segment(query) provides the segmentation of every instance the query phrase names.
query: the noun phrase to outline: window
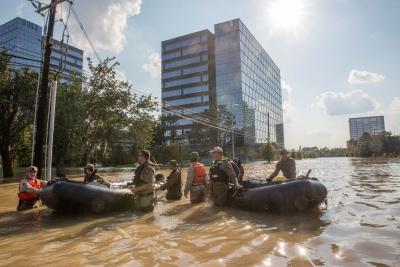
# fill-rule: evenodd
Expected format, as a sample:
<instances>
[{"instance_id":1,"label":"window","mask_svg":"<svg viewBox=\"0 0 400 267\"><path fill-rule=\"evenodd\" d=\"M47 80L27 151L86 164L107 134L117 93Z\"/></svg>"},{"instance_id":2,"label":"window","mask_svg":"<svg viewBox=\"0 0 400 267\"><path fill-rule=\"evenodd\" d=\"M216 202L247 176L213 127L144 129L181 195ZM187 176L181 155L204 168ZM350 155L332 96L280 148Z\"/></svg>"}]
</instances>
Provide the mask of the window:
<instances>
[{"instance_id":1,"label":"window","mask_svg":"<svg viewBox=\"0 0 400 267\"><path fill-rule=\"evenodd\" d=\"M177 70L173 71L167 72L162 73L162 79L164 79L180 76L181 74L181 70Z\"/></svg>"},{"instance_id":2,"label":"window","mask_svg":"<svg viewBox=\"0 0 400 267\"><path fill-rule=\"evenodd\" d=\"M189 74L200 72L207 71L208 69L208 65L202 65L200 66L192 67L184 69L183 68L183 73L184 75Z\"/></svg>"},{"instance_id":3,"label":"window","mask_svg":"<svg viewBox=\"0 0 400 267\"><path fill-rule=\"evenodd\" d=\"M164 88L174 87L177 86L193 83L201 82L201 77L199 76L194 76L196 77L184 78L186 79L181 79L165 82L164 83Z\"/></svg>"},{"instance_id":4,"label":"window","mask_svg":"<svg viewBox=\"0 0 400 267\"><path fill-rule=\"evenodd\" d=\"M184 105L196 103L201 103L202 101L202 97L200 96L196 96L198 97L191 97L179 99L166 101L166 105L167 107L170 106Z\"/></svg>"},{"instance_id":5,"label":"window","mask_svg":"<svg viewBox=\"0 0 400 267\"><path fill-rule=\"evenodd\" d=\"M193 57L185 59L178 60L173 62L167 63L164 64L164 69L167 69L182 66L191 64L200 62L200 58L198 55L197 57Z\"/></svg>"},{"instance_id":6,"label":"window","mask_svg":"<svg viewBox=\"0 0 400 267\"><path fill-rule=\"evenodd\" d=\"M197 53L204 51L207 51L208 47L207 43L206 45L198 45L194 47L190 47L185 49L182 49L182 54L183 56L186 55Z\"/></svg>"},{"instance_id":7,"label":"window","mask_svg":"<svg viewBox=\"0 0 400 267\"><path fill-rule=\"evenodd\" d=\"M209 90L208 85L204 85L200 86L197 86L185 88L183 90L183 94L192 94L201 92L205 92Z\"/></svg>"},{"instance_id":8,"label":"window","mask_svg":"<svg viewBox=\"0 0 400 267\"><path fill-rule=\"evenodd\" d=\"M196 44L200 42L200 38L201 37L197 36L189 39L181 40L174 43L168 44L166 44L163 48L164 51L172 50L173 49L182 47Z\"/></svg>"},{"instance_id":9,"label":"window","mask_svg":"<svg viewBox=\"0 0 400 267\"><path fill-rule=\"evenodd\" d=\"M164 91L162 93L162 98L177 96L181 95L181 90L179 89L180 90Z\"/></svg>"},{"instance_id":10,"label":"window","mask_svg":"<svg viewBox=\"0 0 400 267\"><path fill-rule=\"evenodd\" d=\"M176 51L178 52L175 52L167 54L163 54L162 56L162 60L167 60L179 57L181 56L181 52L180 51Z\"/></svg>"}]
</instances>

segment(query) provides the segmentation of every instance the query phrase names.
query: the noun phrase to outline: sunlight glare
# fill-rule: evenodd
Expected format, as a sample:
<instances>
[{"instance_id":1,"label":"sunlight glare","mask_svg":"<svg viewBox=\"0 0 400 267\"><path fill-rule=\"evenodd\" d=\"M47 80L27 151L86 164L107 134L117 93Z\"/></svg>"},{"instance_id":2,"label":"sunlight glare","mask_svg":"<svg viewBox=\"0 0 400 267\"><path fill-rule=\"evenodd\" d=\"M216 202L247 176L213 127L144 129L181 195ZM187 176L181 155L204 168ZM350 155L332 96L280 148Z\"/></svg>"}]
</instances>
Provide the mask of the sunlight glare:
<instances>
[{"instance_id":1,"label":"sunlight glare","mask_svg":"<svg viewBox=\"0 0 400 267\"><path fill-rule=\"evenodd\" d=\"M287 31L297 31L301 25L305 15L305 4L304 0L275 0L268 6L268 17L272 26L277 29Z\"/></svg>"}]
</instances>

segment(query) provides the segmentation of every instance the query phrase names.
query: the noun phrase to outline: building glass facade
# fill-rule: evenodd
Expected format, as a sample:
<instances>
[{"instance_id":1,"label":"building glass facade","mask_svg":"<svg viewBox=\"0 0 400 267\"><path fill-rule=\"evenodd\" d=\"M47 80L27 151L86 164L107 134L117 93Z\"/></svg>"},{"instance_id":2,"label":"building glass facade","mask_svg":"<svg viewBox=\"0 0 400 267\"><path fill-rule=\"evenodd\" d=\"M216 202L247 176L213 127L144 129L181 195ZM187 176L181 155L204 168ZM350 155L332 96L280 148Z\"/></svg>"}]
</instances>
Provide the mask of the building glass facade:
<instances>
[{"instance_id":1,"label":"building glass facade","mask_svg":"<svg viewBox=\"0 0 400 267\"><path fill-rule=\"evenodd\" d=\"M42 43L42 27L24 19L18 17L0 26L0 51L6 49L9 54L23 58L12 58L12 62L13 68L18 69L24 67L28 67L36 71L40 70L41 66L40 62L42 58L42 51L41 47ZM61 79L62 82L68 81L70 77L73 73L80 75L82 74L83 64L83 51L75 47L65 45L61 46L61 42L53 39L53 44L50 64L53 71L57 71L61 68L63 75ZM60 67L61 59L63 64Z\"/></svg>"},{"instance_id":2,"label":"building glass facade","mask_svg":"<svg viewBox=\"0 0 400 267\"><path fill-rule=\"evenodd\" d=\"M215 106L215 75L214 52L214 36L207 30L205 30L162 42L162 100L163 108L176 111L185 110L185 113L196 114L200 114L210 109ZM176 116L172 112L163 111L163 122L166 128L164 135L165 141L169 144L172 140L183 143L187 142L187 134L192 130L193 122L188 119L183 119Z\"/></svg>"},{"instance_id":3,"label":"building glass facade","mask_svg":"<svg viewBox=\"0 0 400 267\"><path fill-rule=\"evenodd\" d=\"M32 59L32 60L17 58L12 58L13 68L18 69L27 66L35 70L39 70L41 65L39 61L41 60L41 49L42 27L18 17L0 26L0 51L4 49L8 50L9 53L16 56Z\"/></svg>"},{"instance_id":4,"label":"building glass facade","mask_svg":"<svg viewBox=\"0 0 400 267\"><path fill-rule=\"evenodd\" d=\"M162 99L169 104L190 111L196 104L197 112L202 112L201 105L208 109L224 110L234 118L233 128L243 136L244 145L272 142L280 147L284 146L283 118L280 70L268 54L246 27L239 19L236 19L214 25L214 35L207 30L179 37L162 42ZM175 123L171 120L165 133L166 140L176 139L176 135L172 136L172 129L179 129L178 136L190 130L191 121L187 119L179 119ZM205 57L208 61L208 65L203 64Z\"/></svg>"},{"instance_id":5,"label":"building glass facade","mask_svg":"<svg viewBox=\"0 0 400 267\"><path fill-rule=\"evenodd\" d=\"M215 25L216 82L217 90L217 105L219 109L223 107L233 114L235 119L235 129L244 132L244 144L265 143L269 141L276 143L279 147L284 147L283 119L282 100L280 78L280 70L267 53L246 27L239 19L236 19Z\"/></svg>"},{"instance_id":6,"label":"building glass facade","mask_svg":"<svg viewBox=\"0 0 400 267\"><path fill-rule=\"evenodd\" d=\"M384 116L375 116L371 117L367 117L351 118L350 117L349 122L350 138L353 140L357 140L365 133L367 133L371 135L377 135L383 133L385 130Z\"/></svg>"}]
</instances>

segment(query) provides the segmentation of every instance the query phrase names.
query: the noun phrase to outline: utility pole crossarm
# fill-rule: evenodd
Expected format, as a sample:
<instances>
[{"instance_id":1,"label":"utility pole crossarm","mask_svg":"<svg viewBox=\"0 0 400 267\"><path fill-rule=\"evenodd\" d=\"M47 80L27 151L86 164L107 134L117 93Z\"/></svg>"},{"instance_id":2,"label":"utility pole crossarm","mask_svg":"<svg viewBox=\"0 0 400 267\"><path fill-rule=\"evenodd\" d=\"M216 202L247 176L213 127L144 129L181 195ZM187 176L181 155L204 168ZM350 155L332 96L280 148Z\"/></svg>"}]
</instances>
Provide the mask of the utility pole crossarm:
<instances>
[{"instance_id":1,"label":"utility pole crossarm","mask_svg":"<svg viewBox=\"0 0 400 267\"><path fill-rule=\"evenodd\" d=\"M45 10L51 8L53 6L55 6L64 2L66 1L70 2L67 0L57 0L53 1L49 4L42 7L39 6L36 11L36 12L40 13Z\"/></svg>"}]
</instances>

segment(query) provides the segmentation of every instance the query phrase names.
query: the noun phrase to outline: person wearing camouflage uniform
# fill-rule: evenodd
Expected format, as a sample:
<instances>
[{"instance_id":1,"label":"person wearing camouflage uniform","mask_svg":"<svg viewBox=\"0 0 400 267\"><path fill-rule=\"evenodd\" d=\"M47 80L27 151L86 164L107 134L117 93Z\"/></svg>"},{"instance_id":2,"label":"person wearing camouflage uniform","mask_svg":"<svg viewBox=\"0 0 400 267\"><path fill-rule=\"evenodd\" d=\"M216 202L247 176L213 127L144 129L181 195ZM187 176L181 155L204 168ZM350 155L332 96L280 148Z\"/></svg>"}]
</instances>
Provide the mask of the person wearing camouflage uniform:
<instances>
[{"instance_id":1,"label":"person wearing camouflage uniform","mask_svg":"<svg viewBox=\"0 0 400 267\"><path fill-rule=\"evenodd\" d=\"M162 186L159 188L162 190L167 190L166 197L167 200L180 200L182 196L182 191L181 189L182 185L181 174L181 170L177 161L172 159L169 163L169 165L171 172L167 178L167 179L166 183Z\"/></svg>"},{"instance_id":2,"label":"person wearing camouflage uniform","mask_svg":"<svg viewBox=\"0 0 400 267\"><path fill-rule=\"evenodd\" d=\"M150 152L147 150L140 150L138 154L138 160L139 166L135 171L135 175L133 181L134 186L131 190L135 195L135 209L139 211L150 212L154 210L154 188L153 188L155 180L154 173L155 175L155 165L149 161L150 156Z\"/></svg>"},{"instance_id":3,"label":"person wearing camouflage uniform","mask_svg":"<svg viewBox=\"0 0 400 267\"><path fill-rule=\"evenodd\" d=\"M223 149L220 147L214 147L210 152L212 156L214 161L210 169L210 188L211 198L216 206L225 206L228 201L228 197L229 185L230 181L238 190L243 187L237 182L237 177L229 160L223 160Z\"/></svg>"}]
</instances>

